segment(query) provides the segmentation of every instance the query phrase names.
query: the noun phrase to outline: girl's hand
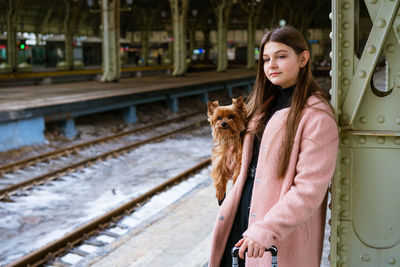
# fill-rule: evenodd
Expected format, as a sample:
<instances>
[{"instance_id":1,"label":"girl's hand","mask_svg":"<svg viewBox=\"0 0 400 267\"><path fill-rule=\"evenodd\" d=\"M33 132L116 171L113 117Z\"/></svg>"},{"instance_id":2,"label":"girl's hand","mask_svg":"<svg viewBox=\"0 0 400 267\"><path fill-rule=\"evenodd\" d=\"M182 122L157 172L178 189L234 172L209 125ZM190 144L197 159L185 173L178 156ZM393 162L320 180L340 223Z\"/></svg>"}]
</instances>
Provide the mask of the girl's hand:
<instances>
[{"instance_id":1,"label":"girl's hand","mask_svg":"<svg viewBox=\"0 0 400 267\"><path fill-rule=\"evenodd\" d=\"M265 249L264 247L252 239L247 237L244 237L235 244L236 247L240 246L239 253L239 257L242 259L244 259L244 254L247 249L247 257L261 257L264 255Z\"/></svg>"},{"instance_id":2,"label":"girl's hand","mask_svg":"<svg viewBox=\"0 0 400 267\"><path fill-rule=\"evenodd\" d=\"M227 154L226 167L229 173L232 175L235 169L236 165L236 161L234 159L234 146L233 146L228 150Z\"/></svg>"}]
</instances>

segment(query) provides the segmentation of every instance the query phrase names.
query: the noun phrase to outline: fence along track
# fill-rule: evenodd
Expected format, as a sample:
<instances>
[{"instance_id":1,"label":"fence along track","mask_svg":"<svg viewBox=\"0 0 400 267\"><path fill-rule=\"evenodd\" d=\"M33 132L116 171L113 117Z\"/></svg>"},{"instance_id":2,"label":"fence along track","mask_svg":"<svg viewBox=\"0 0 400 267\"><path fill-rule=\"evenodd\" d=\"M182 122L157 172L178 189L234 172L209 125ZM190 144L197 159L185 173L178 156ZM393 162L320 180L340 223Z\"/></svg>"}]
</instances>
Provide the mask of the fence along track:
<instances>
[{"instance_id":1,"label":"fence along track","mask_svg":"<svg viewBox=\"0 0 400 267\"><path fill-rule=\"evenodd\" d=\"M105 215L85 224L74 231L66 235L60 239L52 242L40 249L32 252L15 262L11 263L8 267L37 266L41 265L61 255L79 244L83 241L88 239L94 235L98 234L112 224L121 219L124 215L132 213L132 212L137 205L142 203L156 194L165 190L169 187L190 177L193 173L197 172L206 167L211 163L211 159L208 158L195 166L155 187L147 192L107 213Z\"/></svg>"},{"instance_id":2,"label":"fence along track","mask_svg":"<svg viewBox=\"0 0 400 267\"><path fill-rule=\"evenodd\" d=\"M0 178L6 173L13 172L26 166L30 166L44 161L49 160L74 153L80 150L96 144L102 143L141 131L164 125L172 122L186 119L186 118L201 114L201 112L195 112L187 114L178 117L158 122L135 129L118 133L114 135L100 138L79 144L59 149L45 153L25 159L12 163L0 166Z\"/></svg>"},{"instance_id":3,"label":"fence along track","mask_svg":"<svg viewBox=\"0 0 400 267\"><path fill-rule=\"evenodd\" d=\"M36 185L43 184L50 181L60 179L62 175L72 172L85 167L87 165L93 163L100 160L104 160L109 158L118 156L142 145L158 140L183 131L187 130L191 128L199 126L202 122L206 122L203 120L188 125L172 131L131 144L114 150L103 153L97 156L92 157L62 168L43 175L38 176L22 182L0 189L0 201L6 201L10 199L10 195L17 193L18 190L26 190Z\"/></svg>"}]
</instances>

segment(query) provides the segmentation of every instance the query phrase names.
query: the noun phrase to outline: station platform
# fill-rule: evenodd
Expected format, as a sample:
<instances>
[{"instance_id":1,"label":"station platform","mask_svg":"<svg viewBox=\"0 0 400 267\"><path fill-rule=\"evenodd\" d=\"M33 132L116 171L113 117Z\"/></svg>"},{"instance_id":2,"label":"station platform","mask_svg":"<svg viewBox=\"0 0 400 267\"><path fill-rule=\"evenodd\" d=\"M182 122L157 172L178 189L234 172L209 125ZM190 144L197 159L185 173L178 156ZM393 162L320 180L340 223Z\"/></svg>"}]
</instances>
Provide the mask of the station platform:
<instances>
[{"instance_id":1,"label":"station platform","mask_svg":"<svg viewBox=\"0 0 400 267\"><path fill-rule=\"evenodd\" d=\"M101 67L97 66L85 66L87 67L70 70L66 70L54 68L33 67L29 71L11 72L3 72L0 68L0 87L21 86L31 85L52 84L71 82L100 80L102 73ZM151 66L125 66L121 68L121 78L137 77L157 75L168 74L172 73L173 66L169 65L155 65Z\"/></svg>"},{"instance_id":2,"label":"station platform","mask_svg":"<svg viewBox=\"0 0 400 267\"><path fill-rule=\"evenodd\" d=\"M58 121L67 138L72 138L76 135L74 118L84 115L92 114L112 110L121 110L126 122L133 123L137 121L136 112L136 105L160 101L165 101L166 105L174 112L179 111L178 99L185 96L198 95L203 102L208 101L208 92L227 89L228 95L232 96L232 88L243 87L250 91L251 85L255 79L255 71L242 68L234 68L222 73L211 71L189 73L181 77L161 75L121 79L118 83L101 83L97 81L29 86L0 88L0 151L5 151L23 146L44 143L45 122Z\"/></svg>"},{"instance_id":3,"label":"station platform","mask_svg":"<svg viewBox=\"0 0 400 267\"><path fill-rule=\"evenodd\" d=\"M219 207L215 197L215 190L212 184L212 180L210 179L195 189L165 210L158 220L145 227L140 231L133 231L112 243L96 256L77 266L116 267L136 267L149 266L156 267L160 266L187 267L206 267L210 256L212 231Z\"/></svg>"},{"instance_id":4,"label":"station platform","mask_svg":"<svg viewBox=\"0 0 400 267\"><path fill-rule=\"evenodd\" d=\"M94 254L75 266L77 267L107 267L111 266L116 267L141 267L145 266L158 267L164 266L179 267L207 267L211 251L212 233L213 228L219 209L215 196L215 190L211 178L206 181L163 211L156 220L144 225L138 230L129 232L122 237L108 245L99 252ZM330 218L330 211L328 210L325 227L325 231L323 252L320 267L329 267L330 241L329 243L330 227L328 222ZM228 185L228 194L232 187L231 181Z\"/></svg>"}]
</instances>

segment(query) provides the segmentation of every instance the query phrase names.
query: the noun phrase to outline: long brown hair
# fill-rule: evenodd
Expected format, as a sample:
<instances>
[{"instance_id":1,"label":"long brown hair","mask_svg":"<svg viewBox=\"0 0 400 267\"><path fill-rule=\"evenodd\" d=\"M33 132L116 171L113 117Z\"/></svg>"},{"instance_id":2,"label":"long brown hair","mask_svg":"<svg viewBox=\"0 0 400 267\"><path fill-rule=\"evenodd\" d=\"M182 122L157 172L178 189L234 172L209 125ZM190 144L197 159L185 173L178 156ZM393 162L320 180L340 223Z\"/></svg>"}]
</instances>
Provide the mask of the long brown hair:
<instances>
[{"instance_id":1,"label":"long brown hair","mask_svg":"<svg viewBox=\"0 0 400 267\"><path fill-rule=\"evenodd\" d=\"M300 32L296 29L290 26L284 26L265 33L261 41L257 75L255 83L247 101L248 119L250 119L255 115L262 115L255 129L248 130L257 134L262 134L271 106L272 100L276 97L277 91L276 87L268 80L264 72L264 63L263 56L265 44L270 41L279 42L291 47L298 56L304 51L309 51L306 41ZM329 94L321 89L315 81L311 71L311 63L309 59L307 64L298 71L297 82L291 100L291 107L285 124L284 139L281 156L279 160L278 176L282 179L286 173L288 167L296 133L301 117L301 112L306 105L307 98L313 94L329 105L333 115L333 109L329 102L330 98Z\"/></svg>"}]
</instances>

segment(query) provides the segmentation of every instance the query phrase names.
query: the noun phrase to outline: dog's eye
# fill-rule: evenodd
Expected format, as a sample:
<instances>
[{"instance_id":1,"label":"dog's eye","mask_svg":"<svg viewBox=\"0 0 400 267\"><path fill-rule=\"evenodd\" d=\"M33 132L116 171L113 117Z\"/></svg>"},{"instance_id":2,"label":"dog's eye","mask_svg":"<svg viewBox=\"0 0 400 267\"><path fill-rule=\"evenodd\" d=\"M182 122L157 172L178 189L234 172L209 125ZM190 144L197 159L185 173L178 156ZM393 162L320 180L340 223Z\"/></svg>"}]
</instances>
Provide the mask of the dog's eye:
<instances>
[{"instance_id":1,"label":"dog's eye","mask_svg":"<svg viewBox=\"0 0 400 267\"><path fill-rule=\"evenodd\" d=\"M231 114L231 115L228 116L229 119L234 119L235 116Z\"/></svg>"},{"instance_id":2,"label":"dog's eye","mask_svg":"<svg viewBox=\"0 0 400 267\"><path fill-rule=\"evenodd\" d=\"M223 118L221 116L217 116L217 119L220 120Z\"/></svg>"}]
</instances>

